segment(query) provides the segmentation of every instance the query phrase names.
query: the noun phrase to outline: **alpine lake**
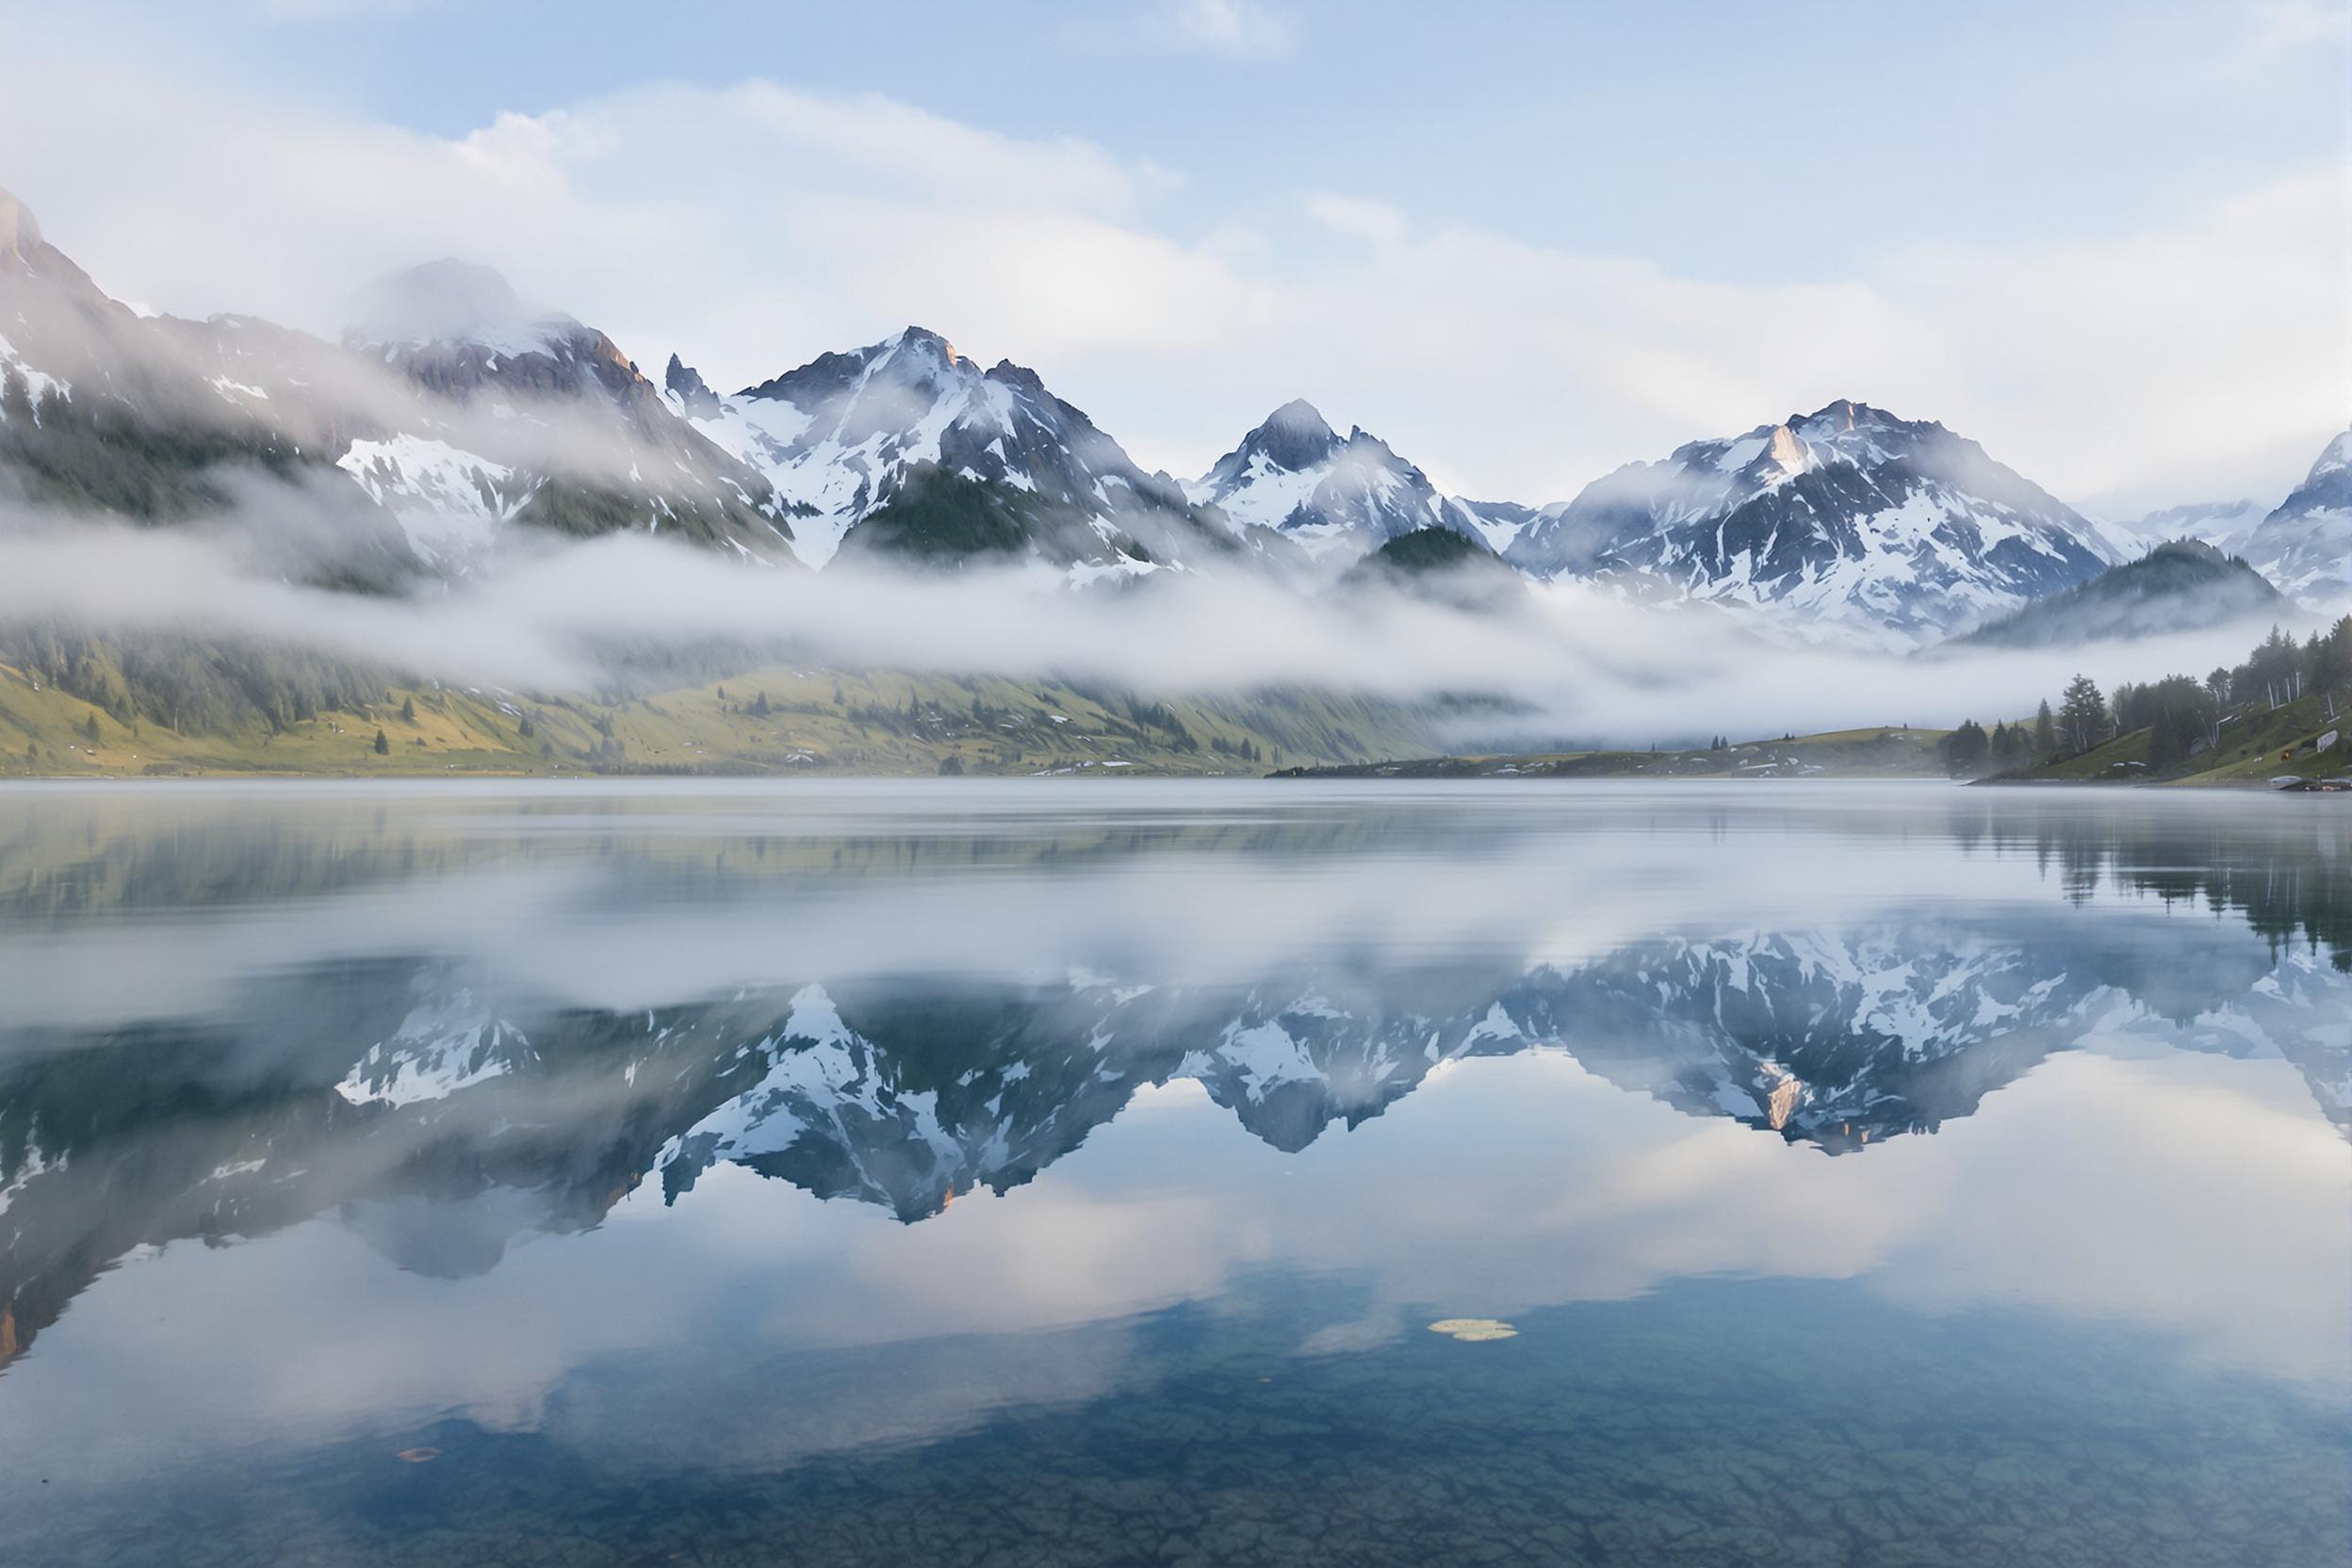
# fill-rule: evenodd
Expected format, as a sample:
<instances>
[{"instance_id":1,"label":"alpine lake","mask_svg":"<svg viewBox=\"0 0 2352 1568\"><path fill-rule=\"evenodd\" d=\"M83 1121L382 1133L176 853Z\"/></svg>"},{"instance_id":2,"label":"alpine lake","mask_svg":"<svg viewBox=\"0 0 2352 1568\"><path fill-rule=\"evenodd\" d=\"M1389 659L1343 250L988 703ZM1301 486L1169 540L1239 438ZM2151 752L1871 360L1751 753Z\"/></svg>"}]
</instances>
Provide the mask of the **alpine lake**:
<instances>
[{"instance_id":1,"label":"alpine lake","mask_svg":"<svg viewBox=\"0 0 2352 1568\"><path fill-rule=\"evenodd\" d=\"M1219 1564L2328 1565L2352 1557L2352 808L2331 796L1852 784L972 781L907 783L32 785L0 789L0 1560L12 1564Z\"/></svg>"}]
</instances>

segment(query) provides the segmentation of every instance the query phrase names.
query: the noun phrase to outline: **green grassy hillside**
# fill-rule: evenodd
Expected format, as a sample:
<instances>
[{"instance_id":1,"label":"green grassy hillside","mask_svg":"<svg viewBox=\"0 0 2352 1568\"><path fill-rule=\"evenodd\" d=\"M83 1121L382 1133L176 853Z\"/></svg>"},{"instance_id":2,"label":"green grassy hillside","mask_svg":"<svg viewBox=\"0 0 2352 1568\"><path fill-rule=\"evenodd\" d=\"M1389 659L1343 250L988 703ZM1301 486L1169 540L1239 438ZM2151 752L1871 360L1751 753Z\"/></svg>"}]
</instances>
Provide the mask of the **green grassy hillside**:
<instances>
[{"instance_id":1,"label":"green grassy hillside","mask_svg":"<svg viewBox=\"0 0 2352 1568\"><path fill-rule=\"evenodd\" d=\"M19 665L0 663L0 776L116 776L237 775L349 776L851 773L874 775L1086 773L1259 774L1272 767L1360 760L1431 749L1430 711L1388 702L1302 692L1153 702L1080 684L776 667L614 702L403 683L274 725L256 715L209 733L182 733L148 719L122 719ZM86 689L106 689L111 671L87 672Z\"/></svg>"},{"instance_id":2,"label":"green grassy hillside","mask_svg":"<svg viewBox=\"0 0 2352 1568\"><path fill-rule=\"evenodd\" d=\"M2151 770L2148 760L2151 731L2144 728L2122 734L2085 753L2003 776L1990 782L2146 782L2174 785L2263 787L2274 777L2321 778L2352 776L2352 716L2343 699L2312 694L2272 710L2265 704L2238 705L2223 715L2220 744L2203 749L2165 773ZM2339 730L2346 737L2326 753L2315 749L2328 732Z\"/></svg>"},{"instance_id":3,"label":"green grassy hillside","mask_svg":"<svg viewBox=\"0 0 2352 1568\"><path fill-rule=\"evenodd\" d=\"M1446 757L1282 770L1285 776L1392 777L1413 778L1523 777L1774 778L1807 777L1943 777L1946 773L1935 748L1947 730L1871 727L1682 751L1595 751L1526 755Z\"/></svg>"}]
</instances>

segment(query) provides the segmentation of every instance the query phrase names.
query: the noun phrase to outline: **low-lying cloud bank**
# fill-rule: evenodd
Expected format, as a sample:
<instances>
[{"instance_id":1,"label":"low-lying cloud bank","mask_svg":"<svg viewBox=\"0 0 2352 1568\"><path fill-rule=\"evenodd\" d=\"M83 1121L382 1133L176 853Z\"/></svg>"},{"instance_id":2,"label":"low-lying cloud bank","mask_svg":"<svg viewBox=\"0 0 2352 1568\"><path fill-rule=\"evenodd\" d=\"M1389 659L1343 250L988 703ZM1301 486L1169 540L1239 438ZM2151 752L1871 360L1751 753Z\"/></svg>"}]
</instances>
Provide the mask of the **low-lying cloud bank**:
<instances>
[{"instance_id":1,"label":"low-lying cloud bank","mask_svg":"<svg viewBox=\"0 0 2352 1568\"><path fill-rule=\"evenodd\" d=\"M288 580L237 526L164 531L0 512L0 623L62 619L92 629L291 644L455 683L579 694L626 685L628 662L730 645L753 660L841 667L1104 680L1152 694L1217 694L1298 685L1411 700L1471 695L1511 705L1506 719L1488 701L1464 741L1642 745L1725 731L1734 737L1908 724L1936 727L2026 714L2080 669L2104 683L2235 663L2250 639L2241 626L2079 649L1975 652L1929 660L1772 645L1733 615L1703 607L1642 605L1585 584L1540 584L1497 610L1466 610L1383 590L1308 596L1249 575L1153 574L1127 587L1073 589L1058 571L1023 566L940 575L867 569L765 569L638 533L517 554L494 574L414 596L348 594Z\"/></svg>"}]
</instances>

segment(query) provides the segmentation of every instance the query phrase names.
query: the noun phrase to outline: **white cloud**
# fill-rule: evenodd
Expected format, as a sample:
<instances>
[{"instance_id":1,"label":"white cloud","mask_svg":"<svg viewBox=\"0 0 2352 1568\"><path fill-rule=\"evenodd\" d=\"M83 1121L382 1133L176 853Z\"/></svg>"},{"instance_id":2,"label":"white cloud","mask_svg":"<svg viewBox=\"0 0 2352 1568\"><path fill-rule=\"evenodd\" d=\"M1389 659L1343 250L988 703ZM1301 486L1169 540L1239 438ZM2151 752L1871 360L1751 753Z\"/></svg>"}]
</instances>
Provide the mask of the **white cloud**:
<instances>
[{"instance_id":1,"label":"white cloud","mask_svg":"<svg viewBox=\"0 0 2352 1568\"><path fill-rule=\"evenodd\" d=\"M1166 26L1174 37L1200 49L1238 57L1261 57L1287 53L1293 41L1288 24L1253 0L1183 0L1170 8Z\"/></svg>"},{"instance_id":2,"label":"white cloud","mask_svg":"<svg viewBox=\"0 0 2352 1568\"><path fill-rule=\"evenodd\" d=\"M297 23L335 22L384 16L403 16L439 5L443 0L249 0L249 7L270 20Z\"/></svg>"},{"instance_id":3,"label":"white cloud","mask_svg":"<svg viewBox=\"0 0 2352 1568\"><path fill-rule=\"evenodd\" d=\"M1381 244L1395 244L1406 237L1407 220L1401 210L1387 203L1333 193L1324 193L1310 197L1307 206L1310 215L1334 232Z\"/></svg>"},{"instance_id":4,"label":"white cloud","mask_svg":"<svg viewBox=\"0 0 2352 1568\"><path fill-rule=\"evenodd\" d=\"M2259 8L2253 26L2246 35L2242 58L2249 62L2284 51L2318 45L2330 46L2340 52L2352 46L2352 7L2340 0L2277 0Z\"/></svg>"},{"instance_id":5,"label":"white cloud","mask_svg":"<svg viewBox=\"0 0 2352 1568\"><path fill-rule=\"evenodd\" d=\"M1114 8L1115 14L1086 18L1065 29L1065 36L1079 46L1104 52L1151 52L1207 54L1235 59L1264 60L1289 56L1295 45L1295 32L1288 21L1256 0L1157 0L1153 3Z\"/></svg>"}]
</instances>

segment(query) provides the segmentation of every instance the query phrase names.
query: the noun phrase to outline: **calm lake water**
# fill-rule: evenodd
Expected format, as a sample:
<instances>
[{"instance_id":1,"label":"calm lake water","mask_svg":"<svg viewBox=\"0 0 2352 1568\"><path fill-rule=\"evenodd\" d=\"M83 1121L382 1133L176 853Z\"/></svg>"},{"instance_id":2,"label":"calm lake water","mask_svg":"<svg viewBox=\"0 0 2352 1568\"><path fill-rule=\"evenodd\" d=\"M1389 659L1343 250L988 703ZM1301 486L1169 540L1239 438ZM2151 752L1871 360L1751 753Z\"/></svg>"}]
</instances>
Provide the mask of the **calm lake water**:
<instances>
[{"instance_id":1,"label":"calm lake water","mask_svg":"<svg viewBox=\"0 0 2352 1568\"><path fill-rule=\"evenodd\" d=\"M1840 785L1362 785L1135 781L855 785L16 788L0 792L0 1560L12 1563L1217 1563L2330 1564L2352 1551L2352 811L2330 798Z\"/></svg>"}]
</instances>

